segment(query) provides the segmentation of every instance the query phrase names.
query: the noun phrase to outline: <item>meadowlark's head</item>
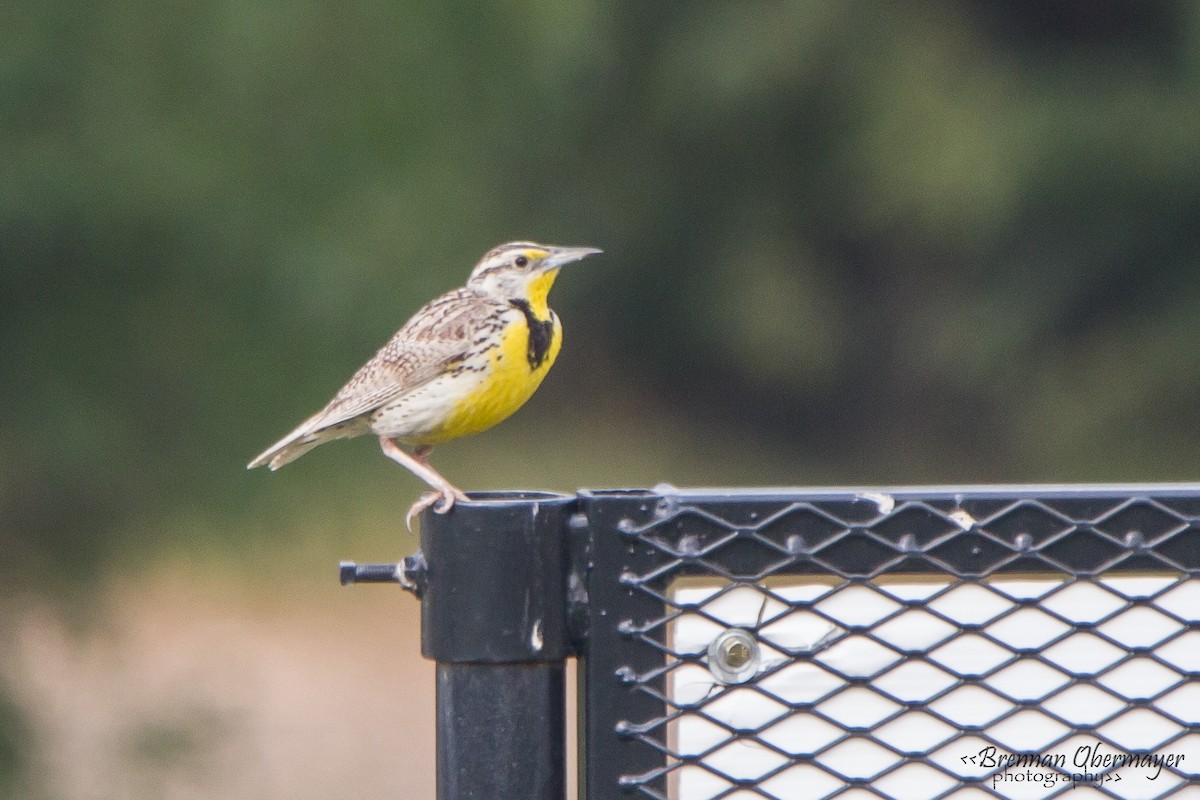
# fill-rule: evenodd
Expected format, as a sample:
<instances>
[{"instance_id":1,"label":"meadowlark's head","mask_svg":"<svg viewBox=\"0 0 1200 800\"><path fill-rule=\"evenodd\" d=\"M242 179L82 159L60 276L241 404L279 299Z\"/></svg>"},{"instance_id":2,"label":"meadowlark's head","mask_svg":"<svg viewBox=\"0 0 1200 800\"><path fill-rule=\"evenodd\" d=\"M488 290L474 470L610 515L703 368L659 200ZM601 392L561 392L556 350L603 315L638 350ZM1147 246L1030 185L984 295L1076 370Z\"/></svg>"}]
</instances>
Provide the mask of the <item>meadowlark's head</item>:
<instances>
[{"instance_id":1,"label":"meadowlark's head","mask_svg":"<svg viewBox=\"0 0 1200 800\"><path fill-rule=\"evenodd\" d=\"M581 260L589 255L600 253L599 249L587 247L564 247L544 245L528 242L511 242L492 249L477 263L466 285L501 300L524 300L535 305L543 304L560 268L566 264Z\"/></svg>"}]
</instances>

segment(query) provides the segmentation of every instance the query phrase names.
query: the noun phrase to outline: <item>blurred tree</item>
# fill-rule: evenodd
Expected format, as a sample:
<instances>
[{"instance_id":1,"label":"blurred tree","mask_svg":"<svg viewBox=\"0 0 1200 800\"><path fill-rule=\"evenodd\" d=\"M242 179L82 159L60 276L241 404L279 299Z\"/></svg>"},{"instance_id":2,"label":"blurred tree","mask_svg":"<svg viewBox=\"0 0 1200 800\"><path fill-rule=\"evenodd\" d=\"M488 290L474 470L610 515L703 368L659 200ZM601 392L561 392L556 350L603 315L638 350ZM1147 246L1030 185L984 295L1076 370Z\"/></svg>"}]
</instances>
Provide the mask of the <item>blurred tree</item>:
<instances>
[{"instance_id":1,"label":"blurred tree","mask_svg":"<svg viewBox=\"0 0 1200 800\"><path fill-rule=\"evenodd\" d=\"M174 509L243 513L250 486L239 469L250 455L319 403L426 298L461 281L474 257L496 242L521 236L602 245L610 258L560 290L579 309L590 360L562 360L568 380L594 369L613 396L630 389L681 421L695 441L780 441L780 452L820 471L798 476L786 461L768 474L805 482L1188 478L1200 362L1193 354L1200 283L1200 8L1184 2L854 3L415 3L132 2L83 5L58 1L9 4L0 14L7 42L0 69L0 375L0 542L15 564L88 573L93 561ZM330 479L330 493L349 491L356 474ZM590 413L576 398L570 416Z\"/></svg>"}]
</instances>

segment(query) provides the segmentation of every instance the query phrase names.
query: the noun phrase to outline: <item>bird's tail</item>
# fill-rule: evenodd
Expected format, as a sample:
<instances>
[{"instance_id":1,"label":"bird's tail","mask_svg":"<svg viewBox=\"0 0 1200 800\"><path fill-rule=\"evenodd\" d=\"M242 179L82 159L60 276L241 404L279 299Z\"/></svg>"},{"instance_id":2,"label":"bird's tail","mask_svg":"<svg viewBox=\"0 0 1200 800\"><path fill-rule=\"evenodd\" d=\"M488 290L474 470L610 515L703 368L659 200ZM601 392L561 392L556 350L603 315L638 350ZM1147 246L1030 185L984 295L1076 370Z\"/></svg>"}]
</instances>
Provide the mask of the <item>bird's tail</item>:
<instances>
[{"instance_id":1,"label":"bird's tail","mask_svg":"<svg viewBox=\"0 0 1200 800\"><path fill-rule=\"evenodd\" d=\"M310 422L305 423L259 455L247 465L247 470L267 465L272 472L297 459L320 444L337 439L354 437L366 431L360 426L355 426L352 421L312 430Z\"/></svg>"}]
</instances>

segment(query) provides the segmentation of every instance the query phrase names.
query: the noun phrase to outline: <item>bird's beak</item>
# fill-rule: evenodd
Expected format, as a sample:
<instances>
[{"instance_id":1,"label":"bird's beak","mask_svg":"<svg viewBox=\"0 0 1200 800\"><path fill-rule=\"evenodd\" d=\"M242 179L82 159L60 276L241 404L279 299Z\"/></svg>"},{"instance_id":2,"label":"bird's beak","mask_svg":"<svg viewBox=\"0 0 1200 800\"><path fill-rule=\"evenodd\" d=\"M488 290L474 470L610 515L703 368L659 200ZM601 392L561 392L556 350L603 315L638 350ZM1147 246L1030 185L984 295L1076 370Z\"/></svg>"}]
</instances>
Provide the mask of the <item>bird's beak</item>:
<instances>
[{"instance_id":1,"label":"bird's beak","mask_svg":"<svg viewBox=\"0 0 1200 800\"><path fill-rule=\"evenodd\" d=\"M590 255L602 253L600 249L589 247L556 247L550 249L550 255L543 260L541 266L542 270L557 269L564 265L578 261Z\"/></svg>"}]
</instances>

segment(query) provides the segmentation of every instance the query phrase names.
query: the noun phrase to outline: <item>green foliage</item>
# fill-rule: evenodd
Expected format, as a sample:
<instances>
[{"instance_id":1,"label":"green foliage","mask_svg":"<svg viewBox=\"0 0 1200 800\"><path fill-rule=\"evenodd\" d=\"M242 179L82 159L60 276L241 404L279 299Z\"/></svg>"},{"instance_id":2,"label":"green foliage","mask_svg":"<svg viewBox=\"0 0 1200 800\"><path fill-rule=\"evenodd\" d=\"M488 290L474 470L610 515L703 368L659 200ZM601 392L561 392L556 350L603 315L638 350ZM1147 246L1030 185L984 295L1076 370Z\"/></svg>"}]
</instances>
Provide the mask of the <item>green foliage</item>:
<instances>
[{"instance_id":1,"label":"green foliage","mask_svg":"<svg viewBox=\"0 0 1200 800\"><path fill-rule=\"evenodd\" d=\"M458 283L485 248L514 237L603 246L609 255L565 278L555 296L570 337L557 373L561 388L599 372L605 393L641 398L617 413L549 383L535 414L630 430L663 415L682 421L680 453L768 440L781 444L760 474L795 483L1189 478L1200 361L1194 355L1200 292L1200 9L1188 3L976 3L435 3L176 0L170 3L19 2L0 11L6 41L0 67L0 343L0 544L21 563L83 575L120 540L195 509L228 521L304 493L281 488L272 501L240 469L253 454L314 409L427 297ZM319 484L344 500L367 468L362 450L326 461ZM524 484L521 471L499 461L485 469L495 483ZM563 477L592 476L583 450ZM661 479L702 474L692 462Z\"/></svg>"}]
</instances>

